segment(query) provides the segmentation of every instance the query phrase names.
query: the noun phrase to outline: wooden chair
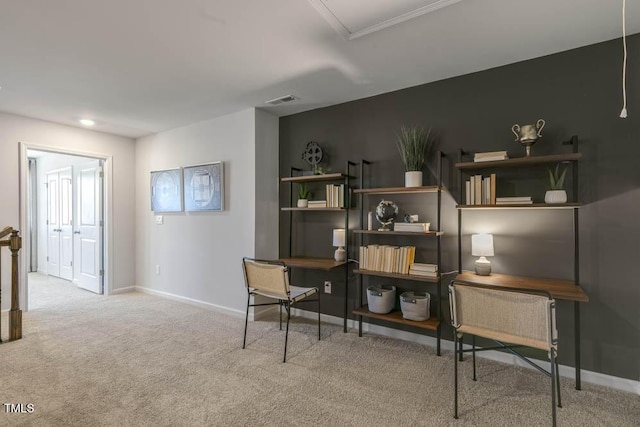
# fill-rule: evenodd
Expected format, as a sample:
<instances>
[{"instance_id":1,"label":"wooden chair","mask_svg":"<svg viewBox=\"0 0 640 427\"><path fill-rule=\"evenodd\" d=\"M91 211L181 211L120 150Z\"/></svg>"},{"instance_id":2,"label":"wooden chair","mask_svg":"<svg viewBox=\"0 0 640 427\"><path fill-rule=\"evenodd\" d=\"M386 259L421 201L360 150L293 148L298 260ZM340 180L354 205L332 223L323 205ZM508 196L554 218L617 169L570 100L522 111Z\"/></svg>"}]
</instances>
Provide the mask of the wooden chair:
<instances>
[{"instance_id":1,"label":"wooden chair","mask_svg":"<svg viewBox=\"0 0 640 427\"><path fill-rule=\"evenodd\" d=\"M534 291L515 288L506 288L460 282L453 280L449 287L450 312L454 329L454 418L458 419L458 358L462 358L462 352L473 352L473 380L477 381L476 374L475 352L479 351L505 349L534 367L551 378L552 425L556 426L556 388L558 405L561 408L560 386L558 370L557 353L558 343L555 316L555 301L547 291ZM519 353L513 348L520 345L546 351L550 360L550 373ZM475 349L475 336L493 340L498 346ZM463 350L460 341L465 333L472 336L472 348Z\"/></svg>"},{"instance_id":2,"label":"wooden chair","mask_svg":"<svg viewBox=\"0 0 640 427\"><path fill-rule=\"evenodd\" d=\"M283 362L286 362L288 335L291 306L299 302L317 302L318 320L318 341L321 337L320 322L320 299L318 294L319 290L315 287L309 288L299 287L290 285L289 278L289 269L280 261L261 260L244 257L243 262L243 269L248 295L243 344L243 350L246 346L246 342L249 307L276 305L280 305L280 330L282 330L282 307L284 306L287 313L284 354ZM277 302L268 303L250 304L251 297L256 295L277 300ZM316 299L310 300L303 300L314 294L318 295Z\"/></svg>"}]
</instances>

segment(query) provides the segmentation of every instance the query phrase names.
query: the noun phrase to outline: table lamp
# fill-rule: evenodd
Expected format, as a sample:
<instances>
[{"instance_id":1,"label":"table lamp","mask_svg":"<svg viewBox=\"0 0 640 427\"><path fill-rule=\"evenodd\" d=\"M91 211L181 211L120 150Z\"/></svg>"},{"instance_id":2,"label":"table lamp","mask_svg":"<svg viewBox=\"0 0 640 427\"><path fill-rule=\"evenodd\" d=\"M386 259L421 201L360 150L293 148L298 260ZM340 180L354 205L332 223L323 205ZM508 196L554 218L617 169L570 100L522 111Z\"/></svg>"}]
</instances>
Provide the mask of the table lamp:
<instances>
[{"instance_id":1,"label":"table lamp","mask_svg":"<svg viewBox=\"0 0 640 427\"><path fill-rule=\"evenodd\" d=\"M334 255L334 259L337 261L346 261L346 253L344 248L345 244L345 229L333 229L333 246L337 248Z\"/></svg>"},{"instance_id":2,"label":"table lamp","mask_svg":"<svg viewBox=\"0 0 640 427\"><path fill-rule=\"evenodd\" d=\"M494 256L493 236L490 234L475 234L471 236L472 238L472 256L479 256L480 258L475 261L475 271L477 275L486 276L491 275L491 263L484 257L489 256Z\"/></svg>"}]
</instances>

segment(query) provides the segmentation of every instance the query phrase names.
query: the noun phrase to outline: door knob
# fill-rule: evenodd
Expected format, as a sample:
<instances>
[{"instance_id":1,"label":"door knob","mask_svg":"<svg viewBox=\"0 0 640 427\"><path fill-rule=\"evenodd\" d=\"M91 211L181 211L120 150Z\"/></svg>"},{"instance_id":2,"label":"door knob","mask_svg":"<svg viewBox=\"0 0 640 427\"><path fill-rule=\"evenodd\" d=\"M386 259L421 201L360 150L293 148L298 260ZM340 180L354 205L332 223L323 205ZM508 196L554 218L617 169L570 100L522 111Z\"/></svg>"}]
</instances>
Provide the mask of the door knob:
<instances>
[{"instance_id":1,"label":"door knob","mask_svg":"<svg viewBox=\"0 0 640 427\"><path fill-rule=\"evenodd\" d=\"M74 231L73 234L80 234L80 231Z\"/></svg>"}]
</instances>

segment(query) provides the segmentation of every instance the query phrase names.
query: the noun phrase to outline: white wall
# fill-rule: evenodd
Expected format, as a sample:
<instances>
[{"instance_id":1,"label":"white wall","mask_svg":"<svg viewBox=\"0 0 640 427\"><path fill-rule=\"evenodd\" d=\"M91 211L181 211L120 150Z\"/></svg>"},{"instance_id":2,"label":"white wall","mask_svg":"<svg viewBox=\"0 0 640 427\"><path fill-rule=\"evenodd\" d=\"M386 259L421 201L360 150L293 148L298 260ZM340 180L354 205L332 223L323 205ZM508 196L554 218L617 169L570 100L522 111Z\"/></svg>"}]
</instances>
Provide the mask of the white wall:
<instances>
[{"instance_id":1,"label":"white wall","mask_svg":"<svg viewBox=\"0 0 640 427\"><path fill-rule=\"evenodd\" d=\"M256 211L256 111L251 109L142 138L136 140L136 257L137 261L136 280L137 286L149 292L176 297L223 309L238 314L245 313L246 296L240 258L254 255ZM212 161L223 161L225 170L225 210L221 212L202 212L162 213L165 224L155 225L155 215L150 209L150 171L206 163ZM160 267L160 275L155 274L156 266Z\"/></svg>"},{"instance_id":2,"label":"white wall","mask_svg":"<svg viewBox=\"0 0 640 427\"><path fill-rule=\"evenodd\" d=\"M113 228L113 275L112 280L114 289L128 287L134 284L135 269L134 234L134 187L132 183L134 179L134 141L129 138L115 136L10 114L0 113L0 176L2 184L0 188L0 228L7 226L19 227L19 143L23 142L54 149L93 153L109 156L113 158ZM3 297L2 308L9 308L10 272L6 248L3 249L2 293Z\"/></svg>"}]
</instances>

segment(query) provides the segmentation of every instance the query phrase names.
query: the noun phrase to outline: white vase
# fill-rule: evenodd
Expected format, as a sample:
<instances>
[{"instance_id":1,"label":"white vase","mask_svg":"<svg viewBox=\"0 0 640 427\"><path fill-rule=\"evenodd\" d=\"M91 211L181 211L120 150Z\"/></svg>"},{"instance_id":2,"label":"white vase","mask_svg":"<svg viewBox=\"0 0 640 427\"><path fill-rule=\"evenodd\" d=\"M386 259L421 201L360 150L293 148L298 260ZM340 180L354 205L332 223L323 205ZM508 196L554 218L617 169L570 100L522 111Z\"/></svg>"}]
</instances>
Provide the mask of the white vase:
<instances>
[{"instance_id":1,"label":"white vase","mask_svg":"<svg viewBox=\"0 0 640 427\"><path fill-rule=\"evenodd\" d=\"M297 203L297 207L300 208L307 208L308 206L308 199L298 199Z\"/></svg>"},{"instance_id":2,"label":"white vase","mask_svg":"<svg viewBox=\"0 0 640 427\"><path fill-rule=\"evenodd\" d=\"M405 187L421 187L422 185L423 173L422 171L407 171L409 172L405 172Z\"/></svg>"},{"instance_id":3,"label":"white vase","mask_svg":"<svg viewBox=\"0 0 640 427\"><path fill-rule=\"evenodd\" d=\"M557 204L566 203L567 201L567 195L565 190L550 190L546 192L545 197L545 203L550 204Z\"/></svg>"}]
</instances>

